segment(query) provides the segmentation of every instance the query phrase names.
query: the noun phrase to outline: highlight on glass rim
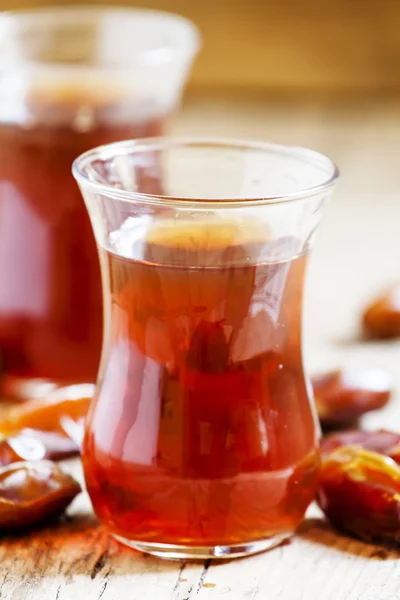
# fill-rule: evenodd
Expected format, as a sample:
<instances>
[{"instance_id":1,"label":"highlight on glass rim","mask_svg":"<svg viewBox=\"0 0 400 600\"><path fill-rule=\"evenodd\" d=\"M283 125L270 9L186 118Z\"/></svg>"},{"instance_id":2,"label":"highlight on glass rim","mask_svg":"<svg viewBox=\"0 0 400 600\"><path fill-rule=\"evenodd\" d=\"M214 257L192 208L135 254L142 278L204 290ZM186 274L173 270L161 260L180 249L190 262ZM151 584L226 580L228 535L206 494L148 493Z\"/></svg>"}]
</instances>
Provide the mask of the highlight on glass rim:
<instances>
[{"instance_id":1,"label":"highlight on glass rim","mask_svg":"<svg viewBox=\"0 0 400 600\"><path fill-rule=\"evenodd\" d=\"M173 0L124 6L8 0L0 1L0 482L0 597L6 599L119 598L171 599L222 597L232 600L260 597L276 600L400 599L400 579L396 576L400 538L400 403L399 390L400 288L397 187L400 92L399 40L394 25L400 18L400 6L369 0L363 12L337 0L323 6L315 0L257 3L194 0L184 5Z\"/></svg>"}]
</instances>

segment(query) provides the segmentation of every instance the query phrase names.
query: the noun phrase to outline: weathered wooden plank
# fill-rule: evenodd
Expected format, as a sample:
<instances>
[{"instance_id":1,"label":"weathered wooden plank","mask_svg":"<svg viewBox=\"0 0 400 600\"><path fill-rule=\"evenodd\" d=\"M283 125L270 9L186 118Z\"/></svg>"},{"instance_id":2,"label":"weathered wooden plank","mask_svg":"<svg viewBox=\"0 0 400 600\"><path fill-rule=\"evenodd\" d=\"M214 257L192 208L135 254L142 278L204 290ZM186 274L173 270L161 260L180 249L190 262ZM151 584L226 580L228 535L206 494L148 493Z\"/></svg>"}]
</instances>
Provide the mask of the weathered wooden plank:
<instances>
[{"instance_id":1,"label":"weathered wooden plank","mask_svg":"<svg viewBox=\"0 0 400 600\"><path fill-rule=\"evenodd\" d=\"M230 600L258 600L264 598L291 600L398 600L400 593L400 552L378 548L372 545L364 544L335 534L321 518L309 518L301 527L299 533L291 542L273 551L246 559L213 565L209 568L205 582L198 596L199 600L206 600L226 597Z\"/></svg>"},{"instance_id":2,"label":"weathered wooden plank","mask_svg":"<svg viewBox=\"0 0 400 600\"><path fill-rule=\"evenodd\" d=\"M179 600L196 588L203 571L203 563L188 566L178 561L167 561L143 555L122 546L110 538L99 526L90 512L84 512L80 510L64 522L26 536L4 539L0 546L0 599L24 600L28 598L36 598L44 600L71 600L75 598L89 600L122 598L128 591L130 600L134 600L149 597Z\"/></svg>"}]
</instances>

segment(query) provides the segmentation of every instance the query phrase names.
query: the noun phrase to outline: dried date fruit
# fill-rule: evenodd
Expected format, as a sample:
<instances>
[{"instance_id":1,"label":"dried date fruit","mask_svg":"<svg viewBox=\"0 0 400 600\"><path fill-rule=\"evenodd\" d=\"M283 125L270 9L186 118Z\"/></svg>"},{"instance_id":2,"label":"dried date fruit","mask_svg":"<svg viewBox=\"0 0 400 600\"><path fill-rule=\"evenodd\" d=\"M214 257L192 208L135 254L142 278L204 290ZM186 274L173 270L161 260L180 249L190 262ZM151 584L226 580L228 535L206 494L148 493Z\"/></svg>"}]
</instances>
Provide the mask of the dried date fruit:
<instances>
[{"instance_id":1,"label":"dried date fruit","mask_svg":"<svg viewBox=\"0 0 400 600\"><path fill-rule=\"evenodd\" d=\"M25 429L18 433L18 434L0 439L0 467L17 462L47 459L52 460L62 460L79 454L79 446L71 439L65 435L55 432L40 431L29 429Z\"/></svg>"},{"instance_id":2,"label":"dried date fruit","mask_svg":"<svg viewBox=\"0 0 400 600\"><path fill-rule=\"evenodd\" d=\"M44 460L43 461L25 462L16 463L0 468L0 533L4 533L24 529L56 518L62 514L70 503L81 490L80 485L69 475L63 472L58 465L50 461Z\"/></svg>"},{"instance_id":3,"label":"dried date fruit","mask_svg":"<svg viewBox=\"0 0 400 600\"><path fill-rule=\"evenodd\" d=\"M288 481L284 502L286 514L298 515L300 519L305 512L316 492L317 486L317 477L320 465L320 451L314 450L298 463Z\"/></svg>"},{"instance_id":4,"label":"dried date fruit","mask_svg":"<svg viewBox=\"0 0 400 600\"><path fill-rule=\"evenodd\" d=\"M362 326L364 335L369 338L374 339L387 339L400 337L400 283L390 289L385 293L375 299L365 310L362 316Z\"/></svg>"},{"instance_id":5,"label":"dried date fruit","mask_svg":"<svg viewBox=\"0 0 400 600\"><path fill-rule=\"evenodd\" d=\"M358 538L369 542L374 541L395 544L400 543L400 467L391 459L381 454L352 446L343 446L324 456L321 465L316 499L320 507L335 528Z\"/></svg>"},{"instance_id":6,"label":"dried date fruit","mask_svg":"<svg viewBox=\"0 0 400 600\"><path fill-rule=\"evenodd\" d=\"M349 369L333 371L317 377L312 378L312 382L318 415L323 427L348 426L356 422L361 416L367 412L379 409L385 406L391 397L392 389L392 377L385 370L374 368L366 368L364 369Z\"/></svg>"},{"instance_id":7,"label":"dried date fruit","mask_svg":"<svg viewBox=\"0 0 400 600\"><path fill-rule=\"evenodd\" d=\"M340 447L349 445L362 447L366 450L372 451L383 454L391 458L400 465L400 434L384 430L372 431L349 430L329 434L324 437L321 444L322 453L326 454Z\"/></svg>"},{"instance_id":8,"label":"dried date fruit","mask_svg":"<svg viewBox=\"0 0 400 600\"><path fill-rule=\"evenodd\" d=\"M79 384L59 388L49 394L47 398L30 400L12 407L3 411L0 415L0 434L6 435L14 433L26 428L47 431L65 432L62 426L62 418L68 417L76 421L86 416L89 405L94 394L95 386L91 384Z\"/></svg>"}]
</instances>

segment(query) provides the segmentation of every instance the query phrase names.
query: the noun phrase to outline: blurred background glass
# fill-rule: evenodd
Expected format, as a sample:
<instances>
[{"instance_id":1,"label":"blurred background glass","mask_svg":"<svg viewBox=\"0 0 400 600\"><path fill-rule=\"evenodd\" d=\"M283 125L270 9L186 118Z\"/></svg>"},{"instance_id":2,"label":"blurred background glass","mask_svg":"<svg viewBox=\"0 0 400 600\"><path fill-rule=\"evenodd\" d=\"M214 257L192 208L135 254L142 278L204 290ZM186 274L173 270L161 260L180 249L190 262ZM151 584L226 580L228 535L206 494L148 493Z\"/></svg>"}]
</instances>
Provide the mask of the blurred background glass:
<instances>
[{"instance_id":1,"label":"blurred background glass","mask_svg":"<svg viewBox=\"0 0 400 600\"><path fill-rule=\"evenodd\" d=\"M123 139L161 135L170 116L178 107L188 71L198 50L200 39L195 27L190 21L169 13L145 10L79 7L53 8L0 15L0 282L0 349L3 370L2 395L21 398L39 394L55 383L95 382L100 357L103 316L100 273L97 249L83 201L71 174L72 161L82 152L99 145ZM153 180L149 179L144 184L152 191Z\"/></svg>"},{"instance_id":2,"label":"blurred background glass","mask_svg":"<svg viewBox=\"0 0 400 600\"><path fill-rule=\"evenodd\" d=\"M329 2L316 0L159 0L121 0L116 4L172 11L192 19L201 29L205 41L204 48L193 73L192 89L214 89L223 87L304 93L312 91L325 92L398 91L400 84L400 39L398 34L400 23L400 6L398 0L333 0ZM38 6L54 6L63 4L58 0L0 0L0 10L9 10ZM96 0L85 4L99 5L108 3ZM69 4L80 5L84 3L79 0L69 0Z\"/></svg>"}]
</instances>

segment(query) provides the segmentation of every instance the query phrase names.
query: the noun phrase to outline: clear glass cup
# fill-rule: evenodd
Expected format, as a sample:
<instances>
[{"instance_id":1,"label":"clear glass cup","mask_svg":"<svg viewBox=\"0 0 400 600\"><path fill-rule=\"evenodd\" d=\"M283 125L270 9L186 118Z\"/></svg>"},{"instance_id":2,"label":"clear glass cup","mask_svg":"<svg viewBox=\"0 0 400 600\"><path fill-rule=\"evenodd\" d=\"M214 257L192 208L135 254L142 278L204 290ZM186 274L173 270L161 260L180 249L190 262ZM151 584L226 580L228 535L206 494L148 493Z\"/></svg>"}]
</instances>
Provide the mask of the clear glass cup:
<instances>
[{"instance_id":1,"label":"clear glass cup","mask_svg":"<svg viewBox=\"0 0 400 600\"><path fill-rule=\"evenodd\" d=\"M101 259L106 325L97 391L88 415L83 453L86 482L97 516L115 538L137 549L170 558L235 557L270 548L294 533L314 495L319 458L318 449L319 431L309 381L304 372L302 356L302 295L306 264L323 207L332 192L339 173L329 159L313 151L264 143L216 140L177 140L161 138L117 143L88 151L74 162L74 172L88 208ZM147 194L149 180L156 182L157 193Z\"/></svg>"},{"instance_id":2,"label":"clear glass cup","mask_svg":"<svg viewBox=\"0 0 400 600\"><path fill-rule=\"evenodd\" d=\"M100 144L128 138L159 135L164 132L166 121L178 104L188 71L199 48L199 34L194 25L180 16L149 10L99 7L66 7L0 14L0 280L0 350L3 379L1 394L14 397L40 395L56 382L63 384L84 381L95 381L101 352L103 310L101 296L101 280L96 247L87 212L71 172L72 161L82 152Z\"/></svg>"}]
</instances>

